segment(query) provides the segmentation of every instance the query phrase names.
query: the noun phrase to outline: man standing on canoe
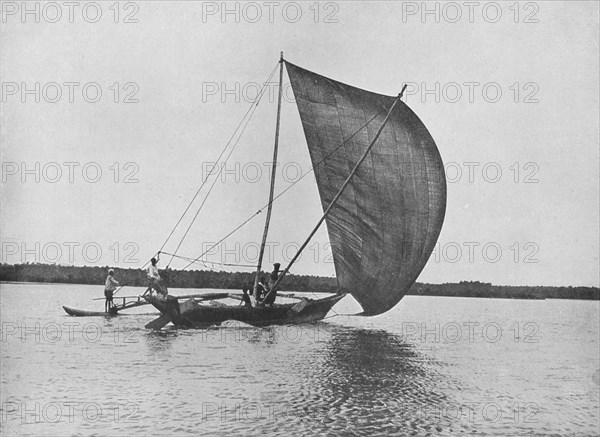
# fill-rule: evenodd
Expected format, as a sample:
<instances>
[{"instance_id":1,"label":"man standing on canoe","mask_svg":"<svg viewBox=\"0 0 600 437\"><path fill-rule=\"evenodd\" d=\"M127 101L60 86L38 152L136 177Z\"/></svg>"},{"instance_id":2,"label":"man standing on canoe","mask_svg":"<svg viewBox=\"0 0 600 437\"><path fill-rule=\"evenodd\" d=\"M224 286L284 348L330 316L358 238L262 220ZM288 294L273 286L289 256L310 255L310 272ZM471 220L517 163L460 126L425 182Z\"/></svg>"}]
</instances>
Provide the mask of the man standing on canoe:
<instances>
[{"instance_id":1,"label":"man standing on canoe","mask_svg":"<svg viewBox=\"0 0 600 437\"><path fill-rule=\"evenodd\" d=\"M274 285L277 281L279 277L279 273L283 272L280 269L280 263L274 263L274 268L269 277L268 286L268 290L266 291L270 291L273 287Z\"/></svg>"},{"instance_id":2,"label":"man standing on canoe","mask_svg":"<svg viewBox=\"0 0 600 437\"><path fill-rule=\"evenodd\" d=\"M108 269L108 275L105 282L105 290L104 292L106 300L105 301L105 312L110 312L110 310L114 305L113 300L113 296L114 292L119 285L119 282L113 277L114 273L114 269Z\"/></svg>"},{"instance_id":3,"label":"man standing on canoe","mask_svg":"<svg viewBox=\"0 0 600 437\"><path fill-rule=\"evenodd\" d=\"M166 299L167 291L162 282L157 265L158 260L155 258L151 258L151 264L148 268L147 275L149 282L150 295L152 295L152 288L156 291L157 295L160 294Z\"/></svg>"}]
</instances>

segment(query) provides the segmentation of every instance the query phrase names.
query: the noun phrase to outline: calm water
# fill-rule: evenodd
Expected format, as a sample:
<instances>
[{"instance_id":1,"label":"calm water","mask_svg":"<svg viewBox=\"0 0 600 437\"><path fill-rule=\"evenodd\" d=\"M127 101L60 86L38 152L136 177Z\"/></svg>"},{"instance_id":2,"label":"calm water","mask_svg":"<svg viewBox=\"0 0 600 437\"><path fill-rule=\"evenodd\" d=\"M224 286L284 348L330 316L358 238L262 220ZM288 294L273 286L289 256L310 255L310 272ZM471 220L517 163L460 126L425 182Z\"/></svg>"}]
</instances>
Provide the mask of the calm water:
<instances>
[{"instance_id":1,"label":"calm water","mask_svg":"<svg viewBox=\"0 0 600 437\"><path fill-rule=\"evenodd\" d=\"M61 305L101 310L104 302L90 299L102 296L102 287L73 285L1 284L1 435L46 436L231 435L509 435L599 435L599 302L546 300L542 301L420 297L407 297L390 313L375 318L335 317L318 324L290 327L254 328L234 322L218 329L146 331L142 326L155 317L153 308L139 307L134 315L111 318L71 318L63 312ZM355 307L343 300L334 310L341 313ZM137 290L130 288L122 291L133 295ZM172 289L173 294L190 292Z\"/></svg>"}]
</instances>

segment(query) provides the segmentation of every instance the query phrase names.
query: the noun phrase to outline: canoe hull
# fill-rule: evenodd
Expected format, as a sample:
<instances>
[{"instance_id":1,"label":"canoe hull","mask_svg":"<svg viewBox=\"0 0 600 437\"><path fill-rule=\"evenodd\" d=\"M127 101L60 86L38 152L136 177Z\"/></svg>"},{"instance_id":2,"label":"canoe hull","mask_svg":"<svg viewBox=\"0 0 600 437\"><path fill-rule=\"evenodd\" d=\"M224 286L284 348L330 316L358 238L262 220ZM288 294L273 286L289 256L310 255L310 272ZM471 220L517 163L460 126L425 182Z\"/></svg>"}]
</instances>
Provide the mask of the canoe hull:
<instances>
[{"instance_id":1,"label":"canoe hull","mask_svg":"<svg viewBox=\"0 0 600 437\"><path fill-rule=\"evenodd\" d=\"M316 300L303 299L300 303L282 304L276 304L271 307L256 308L243 306L209 305L200 305L192 299L180 303L174 298L166 301L157 299L149 296L147 300L164 315L170 315L170 321L177 327L191 328L218 325L224 321L233 320L256 326L262 326L288 324L309 323L323 319L334 305L346 295L336 295L327 298Z\"/></svg>"}]
</instances>

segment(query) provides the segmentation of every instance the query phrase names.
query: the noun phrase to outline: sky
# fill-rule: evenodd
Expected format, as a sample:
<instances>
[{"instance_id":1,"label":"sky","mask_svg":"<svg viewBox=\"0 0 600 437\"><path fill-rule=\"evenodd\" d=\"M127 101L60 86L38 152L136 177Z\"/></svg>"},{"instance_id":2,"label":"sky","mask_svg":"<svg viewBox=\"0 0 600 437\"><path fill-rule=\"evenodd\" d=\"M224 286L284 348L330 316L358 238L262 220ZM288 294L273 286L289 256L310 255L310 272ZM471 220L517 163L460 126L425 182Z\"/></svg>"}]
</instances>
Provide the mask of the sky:
<instances>
[{"instance_id":1,"label":"sky","mask_svg":"<svg viewBox=\"0 0 600 437\"><path fill-rule=\"evenodd\" d=\"M446 217L438 243L418 281L437 283L477 280L502 285L599 285L599 14L597 2L335 2L135 2L75 2L71 8L61 3L1 2L0 79L1 84L0 133L2 168L0 234L3 263L35 262L139 268L161 247L251 105L259 87L276 68L281 50L288 61L342 82L382 94L395 95L408 83L404 101L418 114L434 138L445 164L448 189ZM195 258L267 204L275 126L277 72L177 254ZM314 178L309 174L275 202L264 263L287 263L323 213ZM276 193L283 191L311 168L308 152L287 76L285 72ZM263 212L209 253L210 269L252 271L264 224ZM335 275L326 228L322 227L292 270L293 274ZM211 178L163 250L173 253L211 183ZM170 265L179 269L188 263L176 258ZM162 255L161 268L171 259Z\"/></svg>"}]
</instances>

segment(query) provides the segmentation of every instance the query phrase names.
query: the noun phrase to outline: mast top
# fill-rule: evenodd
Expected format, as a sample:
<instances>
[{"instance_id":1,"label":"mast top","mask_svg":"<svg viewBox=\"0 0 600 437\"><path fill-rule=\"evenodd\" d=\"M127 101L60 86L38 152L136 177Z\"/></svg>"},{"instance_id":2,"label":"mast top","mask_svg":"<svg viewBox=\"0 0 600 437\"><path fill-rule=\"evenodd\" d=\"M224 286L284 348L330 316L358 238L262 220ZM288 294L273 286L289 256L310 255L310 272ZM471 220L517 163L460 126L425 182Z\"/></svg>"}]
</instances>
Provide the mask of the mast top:
<instances>
[{"instance_id":1,"label":"mast top","mask_svg":"<svg viewBox=\"0 0 600 437\"><path fill-rule=\"evenodd\" d=\"M283 51L281 51L280 54L280 61L281 63L284 59L283 55Z\"/></svg>"},{"instance_id":2,"label":"mast top","mask_svg":"<svg viewBox=\"0 0 600 437\"><path fill-rule=\"evenodd\" d=\"M398 96L398 98L402 98L405 91L407 87L407 84L404 84L401 91Z\"/></svg>"}]
</instances>

